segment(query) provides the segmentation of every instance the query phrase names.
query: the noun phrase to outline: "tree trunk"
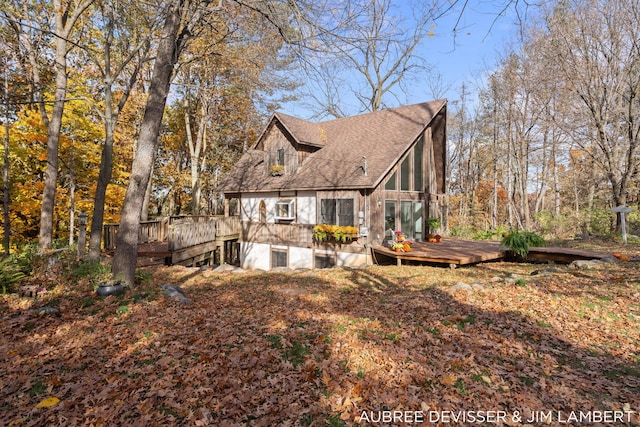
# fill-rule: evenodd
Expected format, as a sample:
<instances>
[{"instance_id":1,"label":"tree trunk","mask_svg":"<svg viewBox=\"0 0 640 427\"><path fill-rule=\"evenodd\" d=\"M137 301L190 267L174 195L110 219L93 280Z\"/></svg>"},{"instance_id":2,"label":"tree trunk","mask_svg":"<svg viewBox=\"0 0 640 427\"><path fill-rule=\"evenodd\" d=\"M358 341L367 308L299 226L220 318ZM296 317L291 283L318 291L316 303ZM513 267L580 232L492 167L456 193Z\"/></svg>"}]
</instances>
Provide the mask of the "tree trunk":
<instances>
[{"instance_id":1,"label":"tree trunk","mask_svg":"<svg viewBox=\"0 0 640 427\"><path fill-rule=\"evenodd\" d=\"M5 98L5 118L4 116L5 124L4 153L3 162L3 217L4 221L3 242L4 253L9 256L10 250L10 237L11 231L10 227L9 206L10 202L9 185L9 174L10 170L9 163L9 120L8 87L8 73L5 68L4 84Z\"/></svg>"},{"instance_id":2,"label":"tree trunk","mask_svg":"<svg viewBox=\"0 0 640 427\"><path fill-rule=\"evenodd\" d=\"M47 158L47 164L45 173L40 224L39 251L50 249L52 245L54 212L58 170L58 147L67 87L67 74L66 69L67 61L67 47L71 30L84 11L92 4L93 0L85 0L70 14L69 6L59 0L55 0L53 5L55 13L55 28L56 50L55 58L56 68L56 87L51 118L48 123Z\"/></svg>"},{"instance_id":3,"label":"tree trunk","mask_svg":"<svg viewBox=\"0 0 640 427\"><path fill-rule=\"evenodd\" d=\"M88 259L92 262L97 262L100 258L102 231L104 219L104 210L107 186L111 180L113 167L113 126L109 113L105 119L107 122L106 128L105 142L102 152L99 174L94 198L94 202L91 226ZM106 106L107 112L109 109L108 104Z\"/></svg>"},{"instance_id":4,"label":"tree trunk","mask_svg":"<svg viewBox=\"0 0 640 427\"><path fill-rule=\"evenodd\" d=\"M58 170L58 152L60 132L66 94L67 83L66 64L67 38L62 31L62 17L56 14L56 33L60 35L56 40L56 86L53 109L49 123L47 143L47 163L45 173L40 223L39 252L52 248L53 221Z\"/></svg>"},{"instance_id":5,"label":"tree trunk","mask_svg":"<svg viewBox=\"0 0 640 427\"><path fill-rule=\"evenodd\" d=\"M112 267L113 279L129 286L134 285L137 252L140 215L152 169L157 148L161 123L173 73L173 69L178 59L183 40L180 36L181 16L184 4L183 0L178 0L166 17L161 39L158 49L144 115L142 121L140 135L129 182L123 206Z\"/></svg>"},{"instance_id":6,"label":"tree trunk","mask_svg":"<svg viewBox=\"0 0 640 427\"><path fill-rule=\"evenodd\" d=\"M150 175L145 193L145 195L140 215L140 221L147 221L149 218L149 208L152 191L152 179L154 172L154 165L152 165Z\"/></svg>"}]
</instances>

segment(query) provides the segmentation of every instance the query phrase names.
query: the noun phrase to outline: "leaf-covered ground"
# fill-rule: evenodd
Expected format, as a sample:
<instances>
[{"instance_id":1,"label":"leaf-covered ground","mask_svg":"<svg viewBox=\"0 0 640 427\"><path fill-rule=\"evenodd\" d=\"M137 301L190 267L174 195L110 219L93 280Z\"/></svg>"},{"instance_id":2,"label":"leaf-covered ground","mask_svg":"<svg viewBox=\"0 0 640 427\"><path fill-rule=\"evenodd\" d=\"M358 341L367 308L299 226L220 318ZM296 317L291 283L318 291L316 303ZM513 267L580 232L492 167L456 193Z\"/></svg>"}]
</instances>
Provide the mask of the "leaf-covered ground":
<instances>
[{"instance_id":1,"label":"leaf-covered ground","mask_svg":"<svg viewBox=\"0 0 640 427\"><path fill-rule=\"evenodd\" d=\"M68 281L52 288L44 298L34 301L5 295L0 302L0 425L120 425L313 426L368 425L363 413L373 421L385 411L422 411L432 417L467 411L505 411L506 421L487 419L485 425L524 425L529 417L554 411L549 418L528 425L594 425L591 420L576 423L566 419L576 412L623 411L625 425L640 425L640 263L628 262L581 270L555 265L555 273L530 275L548 265L489 263L452 270L425 266L371 267L366 269L232 274L177 267L150 268L153 280L119 297L96 298L89 283ZM164 295L160 283L180 285L194 302L188 307ZM450 290L459 281L480 283L484 287L473 292ZM31 309L45 304L59 308L60 314L39 315ZM405 425L399 420L371 425ZM450 419L441 425L464 425ZM513 414L521 415L521 423L514 421ZM510 273L515 280L501 280Z\"/></svg>"}]
</instances>

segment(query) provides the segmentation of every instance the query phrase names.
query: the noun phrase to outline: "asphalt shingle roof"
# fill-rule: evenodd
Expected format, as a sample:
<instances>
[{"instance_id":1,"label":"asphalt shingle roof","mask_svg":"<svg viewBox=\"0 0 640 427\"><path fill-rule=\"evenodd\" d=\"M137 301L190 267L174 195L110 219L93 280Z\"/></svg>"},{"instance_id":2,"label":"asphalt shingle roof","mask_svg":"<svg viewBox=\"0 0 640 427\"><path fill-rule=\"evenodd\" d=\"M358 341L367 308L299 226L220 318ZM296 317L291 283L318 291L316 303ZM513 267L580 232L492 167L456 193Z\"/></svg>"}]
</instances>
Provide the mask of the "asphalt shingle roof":
<instances>
[{"instance_id":1,"label":"asphalt shingle roof","mask_svg":"<svg viewBox=\"0 0 640 427\"><path fill-rule=\"evenodd\" d=\"M278 120L293 137L297 143L321 148L309 155L294 173L273 177L266 173L264 152L259 150L248 150L218 186L219 191L228 192L271 191L286 190L374 188L387 173L401 158L446 104L446 100L438 100L429 102L411 105L316 123L311 122L281 113L274 113L269 123ZM367 172L365 176L364 169L365 160ZM276 129L267 125L267 129Z\"/></svg>"}]
</instances>

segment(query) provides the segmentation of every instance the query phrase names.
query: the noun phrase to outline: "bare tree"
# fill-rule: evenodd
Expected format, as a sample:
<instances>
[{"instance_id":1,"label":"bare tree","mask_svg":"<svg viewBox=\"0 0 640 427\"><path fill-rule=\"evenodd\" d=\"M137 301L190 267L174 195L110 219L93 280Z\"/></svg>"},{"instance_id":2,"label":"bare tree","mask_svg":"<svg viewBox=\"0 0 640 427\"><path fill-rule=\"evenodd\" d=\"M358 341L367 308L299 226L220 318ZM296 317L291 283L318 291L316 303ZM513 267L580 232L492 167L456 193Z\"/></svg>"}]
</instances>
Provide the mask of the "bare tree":
<instances>
[{"instance_id":1,"label":"bare tree","mask_svg":"<svg viewBox=\"0 0 640 427\"><path fill-rule=\"evenodd\" d=\"M411 83L417 79L425 80L430 70L429 64L415 53L417 48L428 36L432 22L440 8L437 3L418 3L418 7L413 7L409 16L402 17L399 10L394 10L392 0L368 0L364 2L348 2L346 7L335 11L348 24L338 30L322 35L322 45L313 45L315 52L314 59L307 60L305 69L310 81L315 84L310 95L317 104L314 109L317 116L329 116L340 117L351 111L348 103L349 95L354 96L358 111L375 111L385 106L391 96L397 98L411 88ZM318 96L315 91L323 95Z\"/></svg>"},{"instance_id":2,"label":"bare tree","mask_svg":"<svg viewBox=\"0 0 640 427\"><path fill-rule=\"evenodd\" d=\"M640 42L640 6L637 1L630 0L611 2L596 0L577 0L563 3L548 13L547 18L549 37L553 45L545 59L556 64L560 78L573 98L570 122L561 123L572 136L574 142L592 157L594 163L603 173L609 183L611 204L619 205L626 204L633 178L638 172L640 161L638 153L640 142Z\"/></svg>"}]
</instances>

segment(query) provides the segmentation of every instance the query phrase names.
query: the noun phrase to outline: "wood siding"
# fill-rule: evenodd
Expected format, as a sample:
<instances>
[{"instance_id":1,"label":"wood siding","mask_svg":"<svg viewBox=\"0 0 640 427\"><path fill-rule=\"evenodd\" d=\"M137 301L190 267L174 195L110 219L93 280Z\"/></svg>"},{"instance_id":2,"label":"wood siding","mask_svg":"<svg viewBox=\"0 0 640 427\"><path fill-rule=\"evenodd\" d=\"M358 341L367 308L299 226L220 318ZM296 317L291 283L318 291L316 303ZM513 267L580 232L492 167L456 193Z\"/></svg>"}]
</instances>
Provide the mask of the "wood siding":
<instances>
[{"instance_id":1,"label":"wood siding","mask_svg":"<svg viewBox=\"0 0 640 427\"><path fill-rule=\"evenodd\" d=\"M241 222L241 235L240 240L247 242L269 244L280 246L291 246L331 250L341 250L352 251L356 249L361 250L363 246L359 239L348 244L326 243L319 243L314 241L313 236L313 225L296 224L263 223L247 221Z\"/></svg>"}]
</instances>

